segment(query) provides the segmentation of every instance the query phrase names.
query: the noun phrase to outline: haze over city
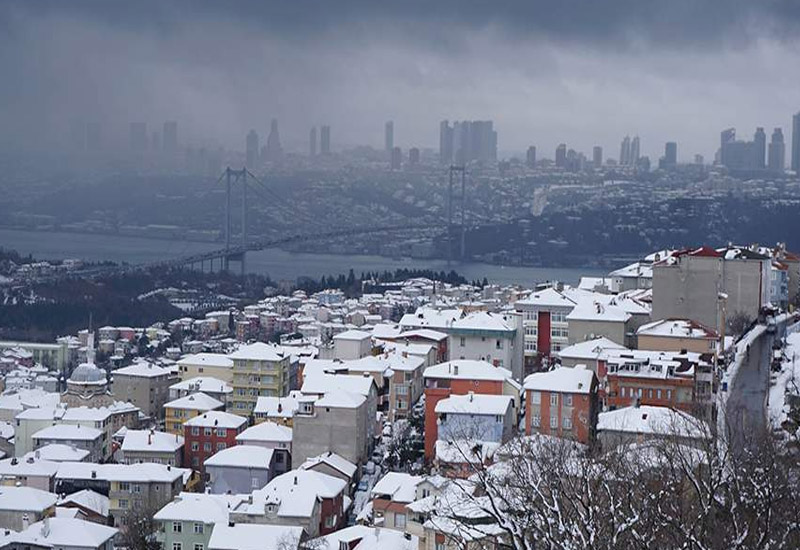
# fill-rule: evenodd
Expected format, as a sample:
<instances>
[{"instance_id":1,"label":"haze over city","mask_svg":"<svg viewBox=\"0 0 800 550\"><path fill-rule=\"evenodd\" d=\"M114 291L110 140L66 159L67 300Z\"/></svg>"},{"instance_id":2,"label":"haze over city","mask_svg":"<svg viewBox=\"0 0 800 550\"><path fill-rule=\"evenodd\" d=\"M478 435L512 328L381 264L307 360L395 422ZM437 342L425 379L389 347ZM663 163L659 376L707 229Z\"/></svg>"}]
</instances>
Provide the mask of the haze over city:
<instances>
[{"instance_id":1,"label":"haze over city","mask_svg":"<svg viewBox=\"0 0 800 550\"><path fill-rule=\"evenodd\" d=\"M126 146L128 122L140 120L158 126L162 120L179 120L182 140L190 145L242 150L250 127L265 133L271 118L279 118L285 150L306 151L309 127L327 123L335 130L335 148L383 144L383 120L395 120L395 142L402 147L437 148L439 120L492 119L499 132L499 156L522 155L531 143L548 157L560 142L585 152L598 143L614 153L623 134L640 135L643 154L657 160L666 141L679 142L679 161L690 161L696 152L712 160L721 128L789 127L800 87L800 48L797 41L800 8L792 1L712 1L641 2L617 1L598 3L533 1L492 3L430 2L293 2L281 5L270 2L4 2L0 9L0 67L6 84L0 90L0 142L5 150L59 151L68 142L70 125L76 120L100 122L107 145Z\"/></svg>"}]
</instances>

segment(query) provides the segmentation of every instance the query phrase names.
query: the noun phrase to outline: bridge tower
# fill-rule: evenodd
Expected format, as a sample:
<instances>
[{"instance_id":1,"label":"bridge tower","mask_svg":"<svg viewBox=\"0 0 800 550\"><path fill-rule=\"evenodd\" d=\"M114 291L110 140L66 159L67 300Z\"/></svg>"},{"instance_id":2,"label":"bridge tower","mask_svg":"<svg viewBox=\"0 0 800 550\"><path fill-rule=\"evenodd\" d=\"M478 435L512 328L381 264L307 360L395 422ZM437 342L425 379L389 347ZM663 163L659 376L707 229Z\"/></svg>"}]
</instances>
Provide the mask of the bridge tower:
<instances>
[{"instance_id":1,"label":"bridge tower","mask_svg":"<svg viewBox=\"0 0 800 550\"><path fill-rule=\"evenodd\" d=\"M465 258L466 216L465 212L466 206L465 198L466 190L466 173L465 166L450 165L449 170L448 201L448 262L452 262L453 258L453 251L456 234L456 228L454 224L454 188L458 183L459 175L460 177L461 190L459 199L460 217L460 237L459 258L462 262Z\"/></svg>"},{"instance_id":2,"label":"bridge tower","mask_svg":"<svg viewBox=\"0 0 800 550\"><path fill-rule=\"evenodd\" d=\"M247 221L247 186L248 170L244 168L237 170L227 167L225 171L226 196L224 226L225 244L225 253L222 263L222 269L228 272L231 261L240 262L241 275L245 275L245 259L248 242ZM232 200L232 187L241 185L241 239L239 248L233 246L233 230L232 219L233 215Z\"/></svg>"}]
</instances>

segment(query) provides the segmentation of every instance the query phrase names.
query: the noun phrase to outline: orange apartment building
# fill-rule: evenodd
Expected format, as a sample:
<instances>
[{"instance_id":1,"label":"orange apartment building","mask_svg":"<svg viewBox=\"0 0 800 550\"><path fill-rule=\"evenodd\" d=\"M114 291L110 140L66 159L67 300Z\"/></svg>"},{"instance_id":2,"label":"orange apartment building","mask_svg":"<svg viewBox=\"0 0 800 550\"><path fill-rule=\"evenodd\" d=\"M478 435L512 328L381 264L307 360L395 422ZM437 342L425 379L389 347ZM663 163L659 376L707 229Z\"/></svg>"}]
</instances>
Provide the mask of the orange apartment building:
<instances>
[{"instance_id":1,"label":"orange apartment building","mask_svg":"<svg viewBox=\"0 0 800 550\"><path fill-rule=\"evenodd\" d=\"M598 390L598 380L594 373L582 364L574 367L558 367L551 371L531 374L525 379L526 405L525 425L527 436L536 433L571 439L587 445L594 442L599 409Z\"/></svg>"}]
</instances>

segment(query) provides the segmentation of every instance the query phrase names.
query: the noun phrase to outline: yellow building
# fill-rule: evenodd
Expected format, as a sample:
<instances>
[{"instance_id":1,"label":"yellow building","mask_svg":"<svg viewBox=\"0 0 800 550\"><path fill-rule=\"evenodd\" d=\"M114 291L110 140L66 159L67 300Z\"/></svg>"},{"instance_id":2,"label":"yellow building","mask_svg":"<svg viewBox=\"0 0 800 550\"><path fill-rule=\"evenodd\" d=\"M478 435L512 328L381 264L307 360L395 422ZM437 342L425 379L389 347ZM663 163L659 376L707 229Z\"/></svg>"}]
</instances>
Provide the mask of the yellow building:
<instances>
[{"instance_id":1,"label":"yellow building","mask_svg":"<svg viewBox=\"0 0 800 550\"><path fill-rule=\"evenodd\" d=\"M197 353L199 354L188 355L180 359L177 363L181 380L184 381L199 377L209 377L218 379L229 384L233 382L233 360L227 356L222 354L206 353Z\"/></svg>"},{"instance_id":2,"label":"yellow building","mask_svg":"<svg viewBox=\"0 0 800 550\"><path fill-rule=\"evenodd\" d=\"M278 397L287 395L291 386L291 356L284 353L280 347L258 342L253 344L240 347L237 351L228 356L233 362L233 393L230 398L231 402L230 411L242 415L252 415L259 396Z\"/></svg>"},{"instance_id":3,"label":"yellow building","mask_svg":"<svg viewBox=\"0 0 800 550\"><path fill-rule=\"evenodd\" d=\"M226 408L224 403L205 394L200 392L176 399L165 404L165 431L171 434L184 435L183 423L192 418L211 410L218 410L222 411Z\"/></svg>"}]
</instances>

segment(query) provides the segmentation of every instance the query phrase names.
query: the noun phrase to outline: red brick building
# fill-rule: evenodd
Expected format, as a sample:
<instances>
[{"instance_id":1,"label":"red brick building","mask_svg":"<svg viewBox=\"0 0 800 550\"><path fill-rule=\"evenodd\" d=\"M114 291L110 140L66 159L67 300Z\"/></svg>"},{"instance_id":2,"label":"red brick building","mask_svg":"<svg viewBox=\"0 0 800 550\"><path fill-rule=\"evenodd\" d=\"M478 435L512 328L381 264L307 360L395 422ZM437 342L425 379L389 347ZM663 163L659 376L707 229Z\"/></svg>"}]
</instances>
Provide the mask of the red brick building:
<instances>
[{"instance_id":1,"label":"red brick building","mask_svg":"<svg viewBox=\"0 0 800 550\"><path fill-rule=\"evenodd\" d=\"M219 451L236 445L236 437L247 428L247 419L243 417L229 413L218 411L209 411L191 419L184 423L184 466L199 472L204 479L205 475L204 466L205 460Z\"/></svg>"},{"instance_id":2,"label":"red brick building","mask_svg":"<svg viewBox=\"0 0 800 550\"><path fill-rule=\"evenodd\" d=\"M572 439L584 444L591 444L594 440L599 409L598 390L598 381L593 372L582 365L574 367L558 367L552 371L531 374L525 380L524 387L526 394L526 413L525 417L526 435L537 433Z\"/></svg>"},{"instance_id":3,"label":"red brick building","mask_svg":"<svg viewBox=\"0 0 800 550\"><path fill-rule=\"evenodd\" d=\"M425 460L432 460L435 455L435 445L438 438L438 427L435 409L439 401L452 395L466 395L471 391L476 394L499 395L512 395L514 412L518 415L520 386L514 380L510 371L493 365L484 361L470 360L455 360L429 367L424 371L425 391Z\"/></svg>"}]
</instances>

